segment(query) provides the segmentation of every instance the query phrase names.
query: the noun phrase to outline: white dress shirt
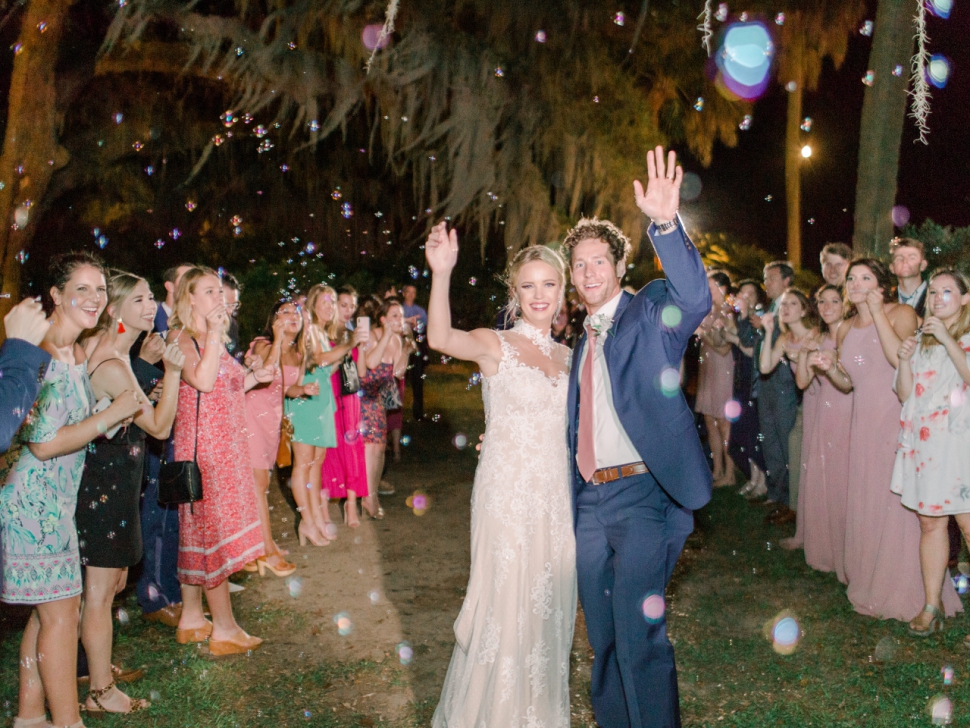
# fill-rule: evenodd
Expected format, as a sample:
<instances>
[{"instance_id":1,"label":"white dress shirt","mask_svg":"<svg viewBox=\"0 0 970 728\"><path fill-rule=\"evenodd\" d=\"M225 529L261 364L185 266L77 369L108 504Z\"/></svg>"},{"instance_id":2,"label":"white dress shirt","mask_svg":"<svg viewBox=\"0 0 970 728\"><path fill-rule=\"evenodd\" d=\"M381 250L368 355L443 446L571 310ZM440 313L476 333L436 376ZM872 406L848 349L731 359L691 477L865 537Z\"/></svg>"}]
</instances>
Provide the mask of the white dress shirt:
<instances>
[{"instance_id":1,"label":"white dress shirt","mask_svg":"<svg viewBox=\"0 0 970 728\"><path fill-rule=\"evenodd\" d=\"M626 432L614 408L610 377L607 365L604 348L607 337L605 333L597 337L595 356L593 364L594 409L593 414L594 438L594 449L597 469L619 466L641 461L642 457L637 451ZM614 318L622 292L621 290L617 295L595 313ZM581 373L589 351L588 340L579 363Z\"/></svg>"}]
</instances>

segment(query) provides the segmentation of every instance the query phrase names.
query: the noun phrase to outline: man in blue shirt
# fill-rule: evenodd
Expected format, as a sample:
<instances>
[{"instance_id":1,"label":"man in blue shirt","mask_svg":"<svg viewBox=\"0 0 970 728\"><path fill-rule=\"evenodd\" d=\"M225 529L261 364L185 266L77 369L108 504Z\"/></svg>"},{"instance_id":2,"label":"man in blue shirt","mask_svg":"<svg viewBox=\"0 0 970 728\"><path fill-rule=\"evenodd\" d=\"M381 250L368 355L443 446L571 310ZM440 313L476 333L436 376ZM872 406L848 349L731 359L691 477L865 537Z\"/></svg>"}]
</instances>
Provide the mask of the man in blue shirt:
<instances>
[{"instance_id":1,"label":"man in blue shirt","mask_svg":"<svg viewBox=\"0 0 970 728\"><path fill-rule=\"evenodd\" d=\"M39 347L50 326L39 302L29 298L12 308L4 318L5 340L0 351L0 439L0 450L5 451L9 449L12 439L28 414L39 392L51 356Z\"/></svg>"},{"instance_id":2,"label":"man in blue shirt","mask_svg":"<svg viewBox=\"0 0 970 728\"><path fill-rule=\"evenodd\" d=\"M402 288L404 317L414 333L414 338L419 348L409 372L409 379L412 391L412 412L414 420L420 420L424 417L423 394L423 389L425 366L428 360L429 352L426 338L427 322L427 311L415 303L417 292L416 285L408 284Z\"/></svg>"}]
</instances>

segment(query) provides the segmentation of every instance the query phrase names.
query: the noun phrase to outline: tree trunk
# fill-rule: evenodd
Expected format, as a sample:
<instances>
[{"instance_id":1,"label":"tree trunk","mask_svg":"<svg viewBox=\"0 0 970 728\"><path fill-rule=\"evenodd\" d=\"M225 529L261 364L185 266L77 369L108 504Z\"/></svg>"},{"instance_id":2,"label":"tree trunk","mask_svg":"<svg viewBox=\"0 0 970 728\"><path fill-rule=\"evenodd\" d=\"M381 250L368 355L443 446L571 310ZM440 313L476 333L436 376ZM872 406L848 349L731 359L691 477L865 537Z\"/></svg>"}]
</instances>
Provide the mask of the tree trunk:
<instances>
[{"instance_id":1,"label":"tree trunk","mask_svg":"<svg viewBox=\"0 0 970 728\"><path fill-rule=\"evenodd\" d=\"M22 23L18 41L20 48L14 59L8 101L7 120L0 163L0 181L4 182L0 194L0 290L10 298L0 299L0 317L19 299L21 251L26 251L37 226L37 213L53 173L59 153L57 141L58 124L56 102L55 71L60 45L68 18L68 9L74 0L29 0L23 12ZM17 209L26 205L27 219L14 214Z\"/></svg>"},{"instance_id":2,"label":"tree trunk","mask_svg":"<svg viewBox=\"0 0 970 728\"><path fill-rule=\"evenodd\" d=\"M804 42L803 31L793 34L789 56L793 76L784 83L792 82L796 84L795 90L788 92L785 146L785 170L787 225L787 257L796 270L801 269L802 259L801 222L801 168L802 160L800 150L800 128L802 121L804 82L803 62Z\"/></svg>"},{"instance_id":3,"label":"tree trunk","mask_svg":"<svg viewBox=\"0 0 970 728\"><path fill-rule=\"evenodd\" d=\"M895 203L901 140L905 120L910 57L913 45L912 17L917 8L911 0L879 0L872 46L868 67L874 71L874 84L865 90L862 113L854 223L853 248L855 253L886 257L893 234L892 208ZM893 76L892 71L898 64L903 70L901 77Z\"/></svg>"}]
</instances>

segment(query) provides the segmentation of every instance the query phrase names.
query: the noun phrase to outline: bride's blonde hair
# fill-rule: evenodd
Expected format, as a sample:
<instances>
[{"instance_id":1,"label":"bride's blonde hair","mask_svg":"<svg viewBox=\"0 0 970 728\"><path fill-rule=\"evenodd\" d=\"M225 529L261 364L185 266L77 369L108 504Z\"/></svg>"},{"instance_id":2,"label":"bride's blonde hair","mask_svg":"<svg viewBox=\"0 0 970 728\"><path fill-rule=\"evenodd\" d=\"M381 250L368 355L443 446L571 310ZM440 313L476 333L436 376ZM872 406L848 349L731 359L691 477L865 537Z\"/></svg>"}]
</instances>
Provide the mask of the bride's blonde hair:
<instances>
[{"instance_id":1,"label":"bride's blonde hair","mask_svg":"<svg viewBox=\"0 0 970 728\"><path fill-rule=\"evenodd\" d=\"M508 290L508 301L505 307L506 315L512 319L517 319L521 313L519 309L519 302L515 290L516 281L521 268L528 263L538 261L548 264L556 273L563 295L559 302L560 308L564 299L566 282L566 264L562 256L552 248L540 245L534 245L523 248L517 253L509 264L506 274L503 280Z\"/></svg>"}]
</instances>

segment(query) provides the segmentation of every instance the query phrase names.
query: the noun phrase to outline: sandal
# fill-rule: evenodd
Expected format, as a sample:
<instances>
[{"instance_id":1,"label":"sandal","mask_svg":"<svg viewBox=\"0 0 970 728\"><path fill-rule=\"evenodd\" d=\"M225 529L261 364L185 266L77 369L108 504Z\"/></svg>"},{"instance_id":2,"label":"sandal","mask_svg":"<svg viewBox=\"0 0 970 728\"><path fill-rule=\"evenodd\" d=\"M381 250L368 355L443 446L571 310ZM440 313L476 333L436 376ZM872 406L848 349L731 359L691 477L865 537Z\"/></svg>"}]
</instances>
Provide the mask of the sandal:
<instances>
[{"instance_id":1,"label":"sandal","mask_svg":"<svg viewBox=\"0 0 970 728\"><path fill-rule=\"evenodd\" d=\"M97 707L95 710L91 708L85 703L79 706L81 711L91 714L129 714L139 712L147 709L150 705L149 701L142 699L129 698L130 703L129 710L125 711L115 711L106 709L99 700L113 689L116 689L116 684L113 680L109 685L101 689L89 691L88 697L94 702Z\"/></svg>"},{"instance_id":2,"label":"sandal","mask_svg":"<svg viewBox=\"0 0 970 728\"><path fill-rule=\"evenodd\" d=\"M140 668L132 669L124 669L112 664L111 667L111 673L115 682L129 683L141 679L144 675L144 669ZM79 686L90 682L90 675L78 677Z\"/></svg>"},{"instance_id":3,"label":"sandal","mask_svg":"<svg viewBox=\"0 0 970 728\"><path fill-rule=\"evenodd\" d=\"M932 615L930 622L924 627L914 627L915 618L908 624L908 630L911 635L922 638L927 637L935 633L943 631L943 623L944 615L938 608L929 604L925 604L920 614L927 613Z\"/></svg>"}]
</instances>

